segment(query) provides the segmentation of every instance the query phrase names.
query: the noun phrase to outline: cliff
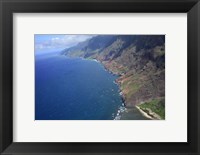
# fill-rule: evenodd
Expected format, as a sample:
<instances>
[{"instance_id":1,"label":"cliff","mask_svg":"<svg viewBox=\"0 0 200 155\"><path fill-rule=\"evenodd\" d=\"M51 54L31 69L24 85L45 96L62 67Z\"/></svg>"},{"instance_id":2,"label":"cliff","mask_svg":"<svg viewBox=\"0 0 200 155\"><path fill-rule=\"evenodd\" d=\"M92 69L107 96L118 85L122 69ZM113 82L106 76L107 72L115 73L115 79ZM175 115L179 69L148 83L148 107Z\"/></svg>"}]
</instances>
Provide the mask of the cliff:
<instances>
[{"instance_id":1,"label":"cliff","mask_svg":"<svg viewBox=\"0 0 200 155\"><path fill-rule=\"evenodd\" d=\"M71 48L66 49L62 51L62 54L72 57L81 57L89 59L96 59L100 61L105 67L107 69L113 73L121 76L115 81L119 84L126 107L130 108L136 106L136 105L145 111L150 110L154 113L158 114L163 120L165 116L164 112L165 106L164 98L165 96L165 36L163 35L99 35L94 37ZM153 104L151 103L155 100L158 101Z\"/></svg>"}]
</instances>

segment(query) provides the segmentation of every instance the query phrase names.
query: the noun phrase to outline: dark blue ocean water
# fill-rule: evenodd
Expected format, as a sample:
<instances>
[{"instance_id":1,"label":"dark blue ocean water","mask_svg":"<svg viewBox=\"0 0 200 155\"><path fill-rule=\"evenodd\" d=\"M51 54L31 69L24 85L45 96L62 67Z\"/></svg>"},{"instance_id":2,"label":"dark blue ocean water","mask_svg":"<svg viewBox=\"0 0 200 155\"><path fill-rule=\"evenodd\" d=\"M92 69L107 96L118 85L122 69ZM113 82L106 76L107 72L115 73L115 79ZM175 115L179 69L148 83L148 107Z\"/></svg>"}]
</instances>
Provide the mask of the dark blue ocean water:
<instances>
[{"instance_id":1,"label":"dark blue ocean water","mask_svg":"<svg viewBox=\"0 0 200 155\"><path fill-rule=\"evenodd\" d=\"M86 60L79 58L68 58L59 54L46 54L44 55L36 55L35 58L35 119L38 120L110 120L114 119L117 114L118 110L122 105L122 100L119 94L119 87L113 82L118 77L107 72L104 68L101 63L91 60Z\"/></svg>"}]
</instances>

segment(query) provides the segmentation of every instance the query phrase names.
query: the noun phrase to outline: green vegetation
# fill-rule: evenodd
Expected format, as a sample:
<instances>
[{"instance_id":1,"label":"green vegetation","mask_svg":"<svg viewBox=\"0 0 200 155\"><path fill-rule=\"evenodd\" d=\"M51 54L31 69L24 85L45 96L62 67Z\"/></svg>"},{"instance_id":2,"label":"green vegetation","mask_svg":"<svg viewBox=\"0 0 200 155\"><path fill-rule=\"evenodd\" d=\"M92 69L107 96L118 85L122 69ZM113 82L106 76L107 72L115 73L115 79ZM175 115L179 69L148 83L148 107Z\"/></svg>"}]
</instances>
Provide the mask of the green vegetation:
<instances>
[{"instance_id":1,"label":"green vegetation","mask_svg":"<svg viewBox=\"0 0 200 155\"><path fill-rule=\"evenodd\" d=\"M132 99L132 95L133 97L135 93L137 93L142 86L143 85L139 82L135 82L134 75L132 75L130 76L120 84L122 85L120 86L123 91L124 95L124 96L129 103Z\"/></svg>"},{"instance_id":2,"label":"green vegetation","mask_svg":"<svg viewBox=\"0 0 200 155\"><path fill-rule=\"evenodd\" d=\"M152 101L143 103L143 104L138 105L141 109L145 111L146 109L150 109L150 110L158 115L163 119L165 119L165 98L160 98L158 99L153 99Z\"/></svg>"},{"instance_id":3,"label":"green vegetation","mask_svg":"<svg viewBox=\"0 0 200 155\"><path fill-rule=\"evenodd\" d=\"M122 89L125 89L127 86L129 82L128 80L127 80L123 82L121 86Z\"/></svg>"},{"instance_id":4,"label":"green vegetation","mask_svg":"<svg viewBox=\"0 0 200 155\"><path fill-rule=\"evenodd\" d=\"M140 89L140 85L137 83L132 84L134 83L130 84L127 86L127 88L128 92L126 96L128 97L126 98L132 98L130 97Z\"/></svg>"}]
</instances>

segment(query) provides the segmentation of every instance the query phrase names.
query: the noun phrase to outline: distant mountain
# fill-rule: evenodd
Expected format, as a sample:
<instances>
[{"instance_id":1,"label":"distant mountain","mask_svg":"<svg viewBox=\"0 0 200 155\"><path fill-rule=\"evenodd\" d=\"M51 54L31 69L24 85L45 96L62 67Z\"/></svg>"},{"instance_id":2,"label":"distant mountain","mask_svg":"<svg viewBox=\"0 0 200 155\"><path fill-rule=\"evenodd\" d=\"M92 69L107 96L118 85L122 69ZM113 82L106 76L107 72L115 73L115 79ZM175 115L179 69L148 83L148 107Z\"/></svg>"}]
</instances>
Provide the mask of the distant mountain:
<instances>
[{"instance_id":1,"label":"distant mountain","mask_svg":"<svg viewBox=\"0 0 200 155\"><path fill-rule=\"evenodd\" d=\"M61 53L70 57L82 57L88 59L96 59L100 61L109 71L120 76L117 80L117 82L120 86L120 87L126 107L132 107L136 105L140 105L144 103L150 105L152 101L158 101L154 103L162 104L163 105L158 107L164 107L165 87L165 35L98 35L73 47L63 50ZM153 111L156 112L155 108Z\"/></svg>"},{"instance_id":2,"label":"distant mountain","mask_svg":"<svg viewBox=\"0 0 200 155\"><path fill-rule=\"evenodd\" d=\"M63 54L73 56L79 56L88 57L94 54L95 53L100 51L109 45L109 43L113 40L115 36L111 35L105 35L107 36L101 35L94 37L90 39L80 43L77 45L73 47L64 49L62 52Z\"/></svg>"}]
</instances>

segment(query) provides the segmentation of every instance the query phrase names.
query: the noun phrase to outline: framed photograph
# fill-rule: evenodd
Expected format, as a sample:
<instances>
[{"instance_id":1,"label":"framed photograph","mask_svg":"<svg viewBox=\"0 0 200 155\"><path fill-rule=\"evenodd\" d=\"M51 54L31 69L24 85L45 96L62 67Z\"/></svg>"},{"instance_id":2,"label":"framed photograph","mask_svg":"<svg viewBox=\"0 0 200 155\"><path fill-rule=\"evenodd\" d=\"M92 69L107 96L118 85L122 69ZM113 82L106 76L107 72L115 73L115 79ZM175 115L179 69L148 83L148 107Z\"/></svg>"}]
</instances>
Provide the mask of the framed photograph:
<instances>
[{"instance_id":1,"label":"framed photograph","mask_svg":"<svg viewBox=\"0 0 200 155\"><path fill-rule=\"evenodd\" d=\"M111 0L107 1L101 0L88 1L54 0L0 0L0 86L0 118L1 127L0 132L0 150L2 154L112 154L200 154L200 129L199 116L200 108L198 95L199 91L199 50L200 2L196 0L189 1L185 0L174 1L168 0L139 0L129 0L125 1L119 0Z\"/></svg>"}]
</instances>

